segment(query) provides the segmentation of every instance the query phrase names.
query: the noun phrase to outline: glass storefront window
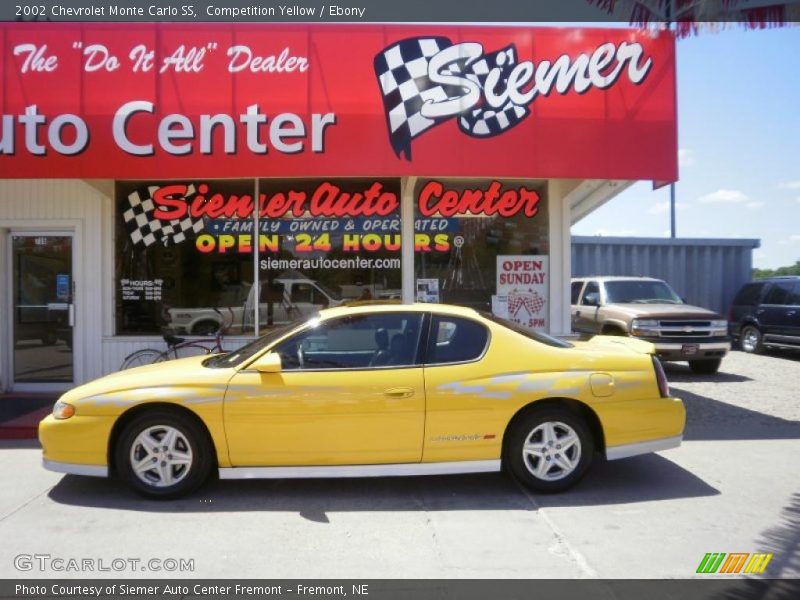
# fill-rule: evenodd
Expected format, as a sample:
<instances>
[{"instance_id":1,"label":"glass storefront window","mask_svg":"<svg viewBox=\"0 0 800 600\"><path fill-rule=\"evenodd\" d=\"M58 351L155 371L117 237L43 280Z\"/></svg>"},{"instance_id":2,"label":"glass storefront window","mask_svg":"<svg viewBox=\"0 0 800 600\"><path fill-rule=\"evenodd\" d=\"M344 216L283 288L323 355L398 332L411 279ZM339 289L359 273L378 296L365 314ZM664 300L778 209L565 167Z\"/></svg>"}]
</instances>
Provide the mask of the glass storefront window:
<instances>
[{"instance_id":1,"label":"glass storefront window","mask_svg":"<svg viewBox=\"0 0 800 600\"><path fill-rule=\"evenodd\" d=\"M463 305L492 313L532 329L546 330L549 298L549 225L545 183L537 181L419 179L415 191L415 275L417 300Z\"/></svg>"},{"instance_id":2,"label":"glass storefront window","mask_svg":"<svg viewBox=\"0 0 800 600\"><path fill-rule=\"evenodd\" d=\"M260 331L311 315L321 309L355 300L394 300L400 298L400 179L263 179L258 182L259 210L257 235L254 202L256 180L208 180L145 182L118 182L116 192L116 330L118 334L151 334L167 331L179 334L208 335L224 324L227 334L251 334L258 318ZM258 283L254 286L255 254L258 254Z\"/></svg>"}]
</instances>

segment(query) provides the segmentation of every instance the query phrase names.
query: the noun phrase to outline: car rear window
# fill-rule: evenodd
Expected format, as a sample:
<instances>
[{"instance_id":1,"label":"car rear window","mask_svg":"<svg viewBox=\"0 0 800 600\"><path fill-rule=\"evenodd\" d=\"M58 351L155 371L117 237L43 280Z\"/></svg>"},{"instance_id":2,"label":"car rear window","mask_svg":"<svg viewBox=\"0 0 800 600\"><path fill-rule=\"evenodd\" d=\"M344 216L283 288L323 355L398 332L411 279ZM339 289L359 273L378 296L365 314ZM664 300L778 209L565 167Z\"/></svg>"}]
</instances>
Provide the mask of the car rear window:
<instances>
[{"instance_id":1,"label":"car rear window","mask_svg":"<svg viewBox=\"0 0 800 600\"><path fill-rule=\"evenodd\" d=\"M793 282L782 282L784 281L774 283L768 292L764 300L764 304L775 305L785 305L790 304L790 297L792 294Z\"/></svg>"},{"instance_id":2,"label":"car rear window","mask_svg":"<svg viewBox=\"0 0 800 600\"><path fill-rule=\"evenodd\" d=\"M574 346L570 343L541 332L535 331L520 324L496 316L490 313L481 311L480 314L485 318L528 338L533 340L553 347L562 348L570 348Z\"/></svg>"},{"instance_id":3,"label":"car rear window","mask_svg":"<svg viewBox=\"0 0 800 600\"><path fill-rule=\"evenodd\" d=\"M468 319L443 315L434 315L432 320L425 363L429 365L472 361L478 359L485 351L489 336L488 328L476 321Z\"/></svg>"}]
</instances>

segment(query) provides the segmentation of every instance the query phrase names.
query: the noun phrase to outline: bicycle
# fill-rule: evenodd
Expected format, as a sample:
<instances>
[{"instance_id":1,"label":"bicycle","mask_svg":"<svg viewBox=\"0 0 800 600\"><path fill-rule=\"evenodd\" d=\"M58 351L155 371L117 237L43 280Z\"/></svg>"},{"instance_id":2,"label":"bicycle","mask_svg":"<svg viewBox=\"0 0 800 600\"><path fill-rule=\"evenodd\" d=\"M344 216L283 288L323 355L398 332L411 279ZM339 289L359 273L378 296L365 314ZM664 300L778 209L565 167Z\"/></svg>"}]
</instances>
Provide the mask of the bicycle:
<instances>
[{"instance_id":1,"label":"bicycle","mask_svg":"<svg viewBox=\"0 0 800 600\"><path fill-rule=\"evenodd\" d=\"M167 346L167 350L160 350L153 348L146 348L138 350L125 357L120 368L122 370L190 356L196 354L206 355L227 352L222 345L224 337L224 333L230 325L225 323L221 313L215 306L214 311L221 316L222 323L214 334L214 343L211 347L206 340L189 340L166 333L162 336ZM231 315L231 325L234 319L233 310L229 308ZM199 353L195 352L200 349Z\"/></svg>"}]
</instances>

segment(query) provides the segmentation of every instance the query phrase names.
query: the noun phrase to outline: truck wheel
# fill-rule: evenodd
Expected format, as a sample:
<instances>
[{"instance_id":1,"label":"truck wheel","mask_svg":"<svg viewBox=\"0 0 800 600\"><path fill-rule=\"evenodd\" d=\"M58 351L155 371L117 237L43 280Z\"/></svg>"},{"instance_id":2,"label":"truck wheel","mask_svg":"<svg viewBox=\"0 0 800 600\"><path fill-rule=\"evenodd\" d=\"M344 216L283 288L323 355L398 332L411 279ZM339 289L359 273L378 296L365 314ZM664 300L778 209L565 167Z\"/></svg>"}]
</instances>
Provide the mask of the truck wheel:
<instances>
[{"instance_id":1,"label":"truck wheel","mask_svg":"<svg viewBox=\"0 0 800 600\"><path fill-rule=\"evenodd\" d=\"M717 373L721 365L722 359L715 359L713 360L699 360L689 361L689 366L693 373L700 374L707 374L709 375Z\"/></svg>"},{"instance_id":2,"label":"truck wheel","mask_svg":"<svg viewBox=\"0 0 800 600\"><path fill-rule=\"evenodd\" d=\"M741 330L740 339L740 346L743 351L747 353L759 354L764 352L763 337L759 329L753 325L747 325Z\"/></svg>"},{"instance_id":3,"label":"truck wheel","mask_svg":"<svg viewBox=\"0 0 800 600\"><path fill-rule=\"evenodd\" d=\"M203 336L207 336L215 334L220 327L219 323L212 321L203 321L198 323L192 328L191 333L192 335Z\"/></svg>"},{"instance_id":4,"label":"truck wheel","mask_svg":"<svg viewBox=\"0 0 800 600\"><path fill-rule=\"evenodd\" d=\"M212 449L203 430L193 420L169 410L153 410L134 419L123 430L115 449L115 462L120 477L137 492L148 497L159 499L174 498L188 494L200 486L209 476L213 463L211 455Z\"/></svg>"},{"instance_id":5,"label":"truck wheel","mask_svg":"<svg viewBox=\"0 0 800 600\"><path fill-rule=\"evenodd\" d=\"M526 486L539 492L552 493L563 491L573 486L585 475L593 459L594 445L591 433L583 420L577 415L566 409L549 407L532 411L518 422L510 433L509 442L506 448L505 461L514 477Z\"/></svg>"}]
</instances>

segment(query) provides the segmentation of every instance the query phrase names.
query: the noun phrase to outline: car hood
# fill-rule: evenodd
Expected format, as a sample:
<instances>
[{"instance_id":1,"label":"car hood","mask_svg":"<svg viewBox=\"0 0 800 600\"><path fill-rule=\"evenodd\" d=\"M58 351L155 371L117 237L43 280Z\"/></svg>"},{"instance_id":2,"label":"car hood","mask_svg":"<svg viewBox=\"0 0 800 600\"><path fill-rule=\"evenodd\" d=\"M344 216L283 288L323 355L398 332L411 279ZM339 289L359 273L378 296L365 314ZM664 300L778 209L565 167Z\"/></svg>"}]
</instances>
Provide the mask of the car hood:
<instances>
[{"instance_id":1,"label":"car hood","mask_svg":"<svg viewBox=\"0 0 800 600\"><path fill-rule=\"evenodd\" d=\"M137 397L149 393L156 396L166 389L173 390L177 388L195 389L222 386L222 392L233 373L232 369L205 368L202 364L209 356L203 355L162 362L121 371L110 374L72 389L62 396L61 400L69 402L109 395L116 395L136 391Z\"/></svg>"},{"instance_id":2,"label":"car hood","mask_svg":"<svg viewBox=\"0 0 800 600\"><path fill-rule=\"evenodd\" d=\"M640 318L665 319L720 319L725 318L712 311L701 307L685 304L673 304L669 303L657 304L631 303L614 303L607 305L612 309Z\"/></svg>"}]
</instances>

